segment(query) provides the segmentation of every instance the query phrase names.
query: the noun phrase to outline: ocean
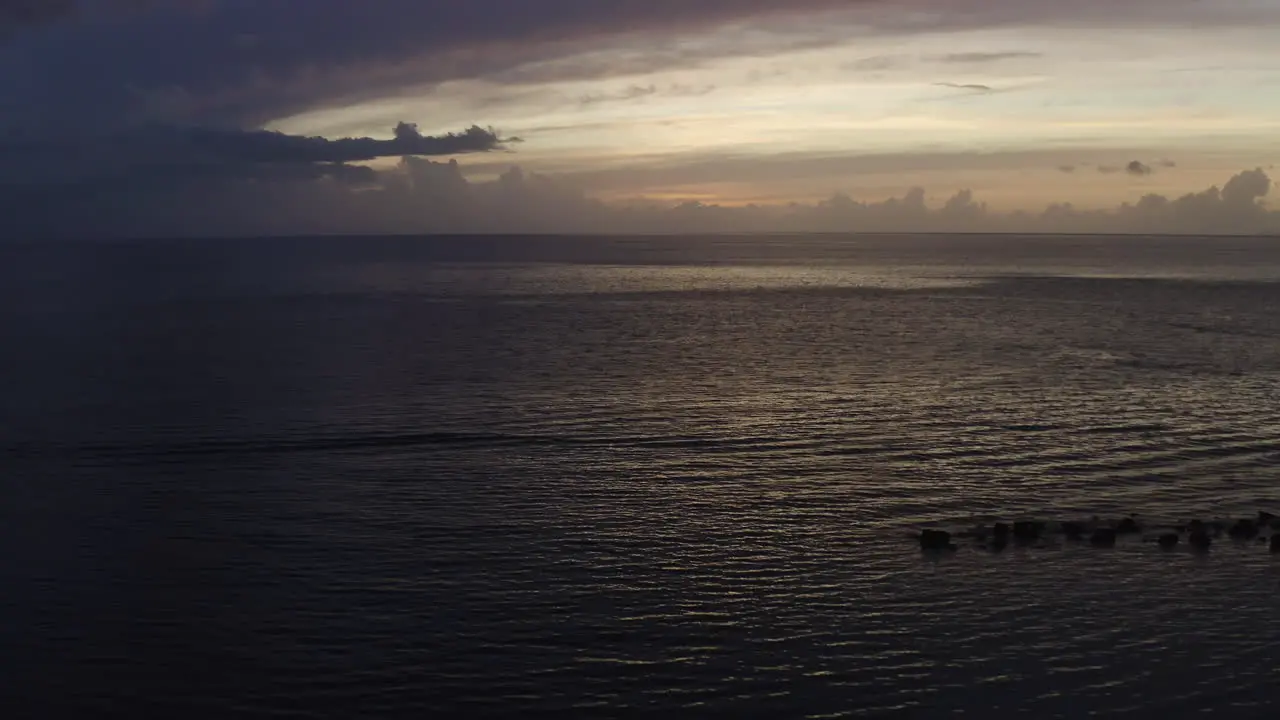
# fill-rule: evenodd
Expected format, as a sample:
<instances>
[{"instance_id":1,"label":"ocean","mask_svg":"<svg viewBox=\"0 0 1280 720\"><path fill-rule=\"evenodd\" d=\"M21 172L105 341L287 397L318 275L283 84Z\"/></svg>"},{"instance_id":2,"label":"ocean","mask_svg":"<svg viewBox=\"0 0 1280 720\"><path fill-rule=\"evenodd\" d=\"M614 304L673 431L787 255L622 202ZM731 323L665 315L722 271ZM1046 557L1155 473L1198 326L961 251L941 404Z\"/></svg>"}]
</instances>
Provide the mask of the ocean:
<instances>
[{"instance_id":1,"label":"ocean","mask_svg":"<svg viewBox=\"0 0 1280 720\"><path fill-rule=\"evenodd\" d=\"M1280 238L889 236L336 238L14 243L0 246L0 705L5 718L947 717L988 713L1034 717L1273 717L1280 701L1280 558L1254 540L1215 539L1209 552L1158 548L1150 534L1194 518L1225 521L1280 509ZM1133 515L1145 530L1105 548L1047 533L1039 542L994 551L962 533L998 521L1116 520ZM916 539L926 527L955 532L956 552L922 553Z\"/></svg>"}]
</instances>

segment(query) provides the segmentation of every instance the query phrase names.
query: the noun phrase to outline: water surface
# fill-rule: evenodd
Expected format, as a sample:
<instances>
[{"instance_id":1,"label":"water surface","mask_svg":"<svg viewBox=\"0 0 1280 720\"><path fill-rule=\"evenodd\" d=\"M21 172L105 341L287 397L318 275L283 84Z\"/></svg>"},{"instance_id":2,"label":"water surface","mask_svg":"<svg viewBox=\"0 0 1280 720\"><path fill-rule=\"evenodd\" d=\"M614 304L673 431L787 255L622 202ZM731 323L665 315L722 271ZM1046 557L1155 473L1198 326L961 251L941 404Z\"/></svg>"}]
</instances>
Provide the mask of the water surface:
<instances>
[{"instance_id":1,"label":"water surface","mask_svg":"<svg viewBox=\"0 0 1280 720\"><path fill-rule=\"evenodd\" d=\"M923 558L911 539L919 528L1025 517L1067 518L1137 513L1150 525L1280 507L1280 242L1274 239L773 236L764 238L389 238L11 245L0 250L0 694L18 716L328 717L493 716L931 717L991 710L1040 718L1096 714L1269 716L1280 702L1280 563L1259 546L1220 541L1207 556L1130 541L1110 550L1064 544L992 555L966 544L953 557Z\"/></svg>"}]
</instances>

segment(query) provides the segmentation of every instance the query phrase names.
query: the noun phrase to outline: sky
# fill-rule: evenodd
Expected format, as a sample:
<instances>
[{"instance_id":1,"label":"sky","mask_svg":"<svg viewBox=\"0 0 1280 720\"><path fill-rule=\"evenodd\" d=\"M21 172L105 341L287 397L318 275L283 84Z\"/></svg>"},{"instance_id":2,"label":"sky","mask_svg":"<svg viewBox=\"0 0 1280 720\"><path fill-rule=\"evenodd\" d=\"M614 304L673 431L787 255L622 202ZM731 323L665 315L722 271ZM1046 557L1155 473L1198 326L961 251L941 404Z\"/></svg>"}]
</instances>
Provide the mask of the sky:
<instances>
[{"instance_id":1,"label":"sky","mask_svg":"<svg viewBox=\"0 0 1280 720\"><path fill-rule=\"evenodd\" d=\"M1151 227L1248 232L1267 230L1276 218L1263 211L1280 153L1280 0L618 0L307 0L0 0L0 183L10 191L0 205L13 232L90 232L65 217L70 206L103 234L185 229L200 219L172 207L201 199L226 226L258 227L272 201L299 217L321 204L307 222L269 221L280 232L496 229L423 209L454 192L508 215L513 228L526 218L513 208L553 204L565 230L679 229L676 218L698 217L698 227L757 226L763 206L774 228L839 226L831 208L845 208L849 223L869 223L865 209L895 198L931 228L966 229L978 212L992 228L996 215L1022 225L1138 231L1131 210L1141 205ZM938 216L959 197L974 210Z\"/></svg>"}]
</instances>

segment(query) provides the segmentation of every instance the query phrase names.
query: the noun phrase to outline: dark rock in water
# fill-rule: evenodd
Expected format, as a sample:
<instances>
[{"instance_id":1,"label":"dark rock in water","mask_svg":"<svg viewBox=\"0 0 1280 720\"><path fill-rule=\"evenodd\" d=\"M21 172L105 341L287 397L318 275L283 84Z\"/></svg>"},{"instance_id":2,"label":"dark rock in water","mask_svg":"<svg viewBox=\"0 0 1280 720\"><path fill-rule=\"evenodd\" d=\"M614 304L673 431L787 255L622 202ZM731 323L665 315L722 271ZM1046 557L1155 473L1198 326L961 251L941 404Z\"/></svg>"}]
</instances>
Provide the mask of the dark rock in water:
<instances>
[{"instance_id":1,"label":"dark rock in water","mask_svg":"<svg viewBox=\"0 0 1280 720\"><path fill-rule=\"evenodd\" d=\"M1010 534L1010 527L1008 524L1001 522L996 522L993 527L993 537L999 540L1003 539L1006 540Z\"/></svg>"},{"instance_id":2,"label":"dark rock in water","mask_svg":"<svg viewBox=\"0 0 1280 720\"><path fill-rule=\"evenodd\" d=\"M1202 527L1189 533L1188 541L1191 546L1200 549L1208 549L1212 543L1212 539L1208 532Z\"/></svg>"},{"instance_id":3,"label":"dark rock in water","mask_svg":"<svg viewBox=\"0 0 1280 720\"><path fill-rule=\"evenodd\" d=\"M993 538L988 548L993 552L1000 552L1007 548L1008 544L1007 536Z\"/></svg>"},{"instance_id":4,"label":"dark rock in water","mask_svg":"<svg viewBox=\"0 0 1280 720\"><path fill-rule=\"evenodd\" d=\"M1165 533L1160 536L1157 541L1160 546L1167 549L1176 547L1178 544L1180 539L1178 533Z\"/></svg>"},{"instance_id":5,"label":"dark rock in water","mask_svg":"<svg viewBox=\"0 0 1280 720\"><path fill-rule=\"evenodd\" d=\"M1136 534L1141 532L1141 528L1133 517L1126 517L1117 525L1116 532L1119 534Z\"/></svg>"},{"instance_id":6,"label":"dark rock in water","mask_svg":"<svg viewBox=\"0 0 1280 720\"><path fill-rule=\"evenodd\" d=\"M1022 542L1030 542L1036 540L1040 537L1043 527L1043 523L1032 521L1016 521L1013 526L1013 534L1016 539Z\"/></svg>"},{"instance_id":7,"label":"dark rock in water","mask_svg":"<svg viewBox=\"0 0 1280 720\"><path fill-rule=\"evenodd\" d=\"M1082 539L1085 533L1086 529L1085 523L1076 521L1067 521L1062 523L1062 530L1064 535L1069 539L1074 540L1078 540Z\"/></svg>"},{"instance_id":8,"label":"dark rock in water","mask_svg":"<svg viewBox=\"0 0 1280 720\"><path fill-rule=\"evenodd\" d=\"M1270 539L1270 551L1274 553L1280 553L1280 534L1273 534Z\"/></svg>"},{"instance_id":9,"label":"dark rock in water","mask_svg":"<svg viewBox=\"0 0 1280 720\"><path fill-rule=\"evenodd\" d=\"M1200 520L1196 519L1190 521L1185 527L1186 531L1189 533L1205 530L1205 524Z\"/></svg>"},{"instance_id":10,"label":"dark rock in water","mask_svg":"<svg viewBox=\"0 0 1280 720\"><path fill-rule=\"evenodd\" d=\"M957 547L951 543L951 533L945 531L935 530L923 530L920 536L920 544L922 550L953 550Z\"/></svg>"},{"instance_id":11,"label":"dark rock in water","mask_svg":"<svg viewBox=\"0 0 1280 720\"><path fill-rule=\"evenodd\" d=\"M1260 526L1271 526L1276 519L1276 515L1265 511L1259 511L1257 522Z\"/></svg>"},{"instance_id":12,"label":"dark rock in water","mask_svg":"<svg viewBox=\"0 0 1280 720\"><path fill-rule=\"evenodd\" d=\"M1231 526L1228 532L1229 536L1238 540L1251 540L1259 534L1259 529L1256 523L1250 519L1241 519Z\"/></svg>"},{"instance_id":13,"label":"dark rock in water","mask_svg":"<svg viewBox=\"0 0 1280 720\"><path fill-rule=\"evenodd\" d=\"M1110 547L1116 545L1117 533L1115 529L1107 528L1099 528L1093 532L1090 538L1090 544L1102 547Z\"/></svg>"}]
</instances>

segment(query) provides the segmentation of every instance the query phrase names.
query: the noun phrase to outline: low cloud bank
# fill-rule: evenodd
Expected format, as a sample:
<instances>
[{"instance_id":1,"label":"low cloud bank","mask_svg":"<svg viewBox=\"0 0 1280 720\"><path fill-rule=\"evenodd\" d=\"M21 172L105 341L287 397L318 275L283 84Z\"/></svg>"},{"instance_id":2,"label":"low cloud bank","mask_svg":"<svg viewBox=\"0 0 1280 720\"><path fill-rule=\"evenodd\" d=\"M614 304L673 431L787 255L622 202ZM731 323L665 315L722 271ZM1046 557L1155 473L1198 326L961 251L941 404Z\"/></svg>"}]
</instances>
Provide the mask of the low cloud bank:
<instances>
[{"instance_id":1,"label":"low cloud bank","mask_svg":"<svg viewBox=\"0 0 1280 720\"><path fill-rule=\"evenodd\" d=\"M513 168L492 182L468 182L458 161L438 162L415 156L403 157L396 167L384 171L328 160L370 156L370 148L387 148L426 140L406 130L403 138L353 145L266 144L252 155L255 174L209 172L130 176L122 181L49 184L12 184L0 190L0 229L6 239L40 237L203 236L366 233L646 233L717 232L1005 232L1259 234L1280 233L1280 214L1265 205L1272 181L1263 169L1246 170L1213 187L1176 197L1151 194L1108 210L1084 210L1067 203L1054 203L1041 212L995 213L966 189L931 207L922 188L898 197L869 203L840 193L818 202L734 207L697 202L609 204L562 180Z\"/></svg>"}]
</instances>

